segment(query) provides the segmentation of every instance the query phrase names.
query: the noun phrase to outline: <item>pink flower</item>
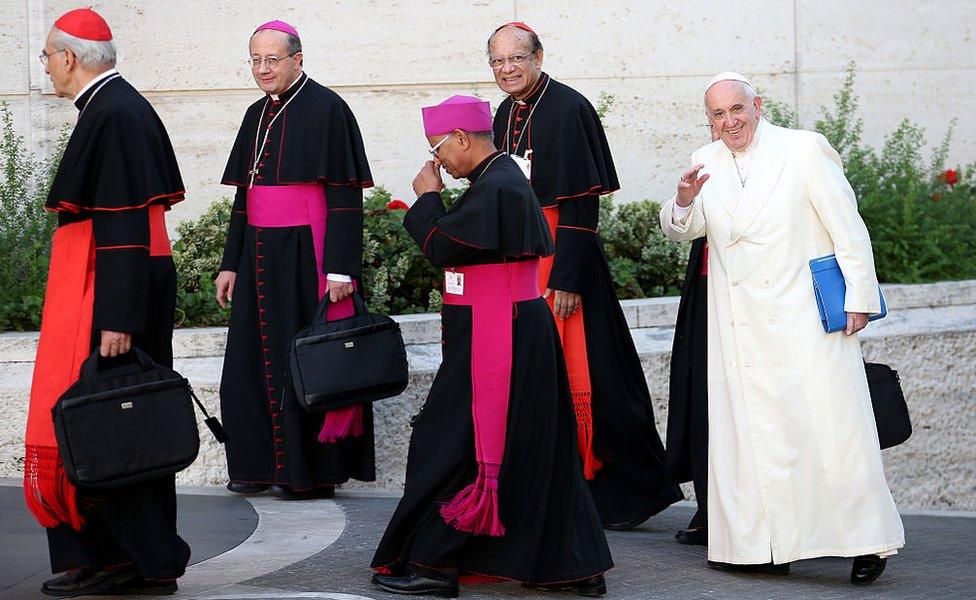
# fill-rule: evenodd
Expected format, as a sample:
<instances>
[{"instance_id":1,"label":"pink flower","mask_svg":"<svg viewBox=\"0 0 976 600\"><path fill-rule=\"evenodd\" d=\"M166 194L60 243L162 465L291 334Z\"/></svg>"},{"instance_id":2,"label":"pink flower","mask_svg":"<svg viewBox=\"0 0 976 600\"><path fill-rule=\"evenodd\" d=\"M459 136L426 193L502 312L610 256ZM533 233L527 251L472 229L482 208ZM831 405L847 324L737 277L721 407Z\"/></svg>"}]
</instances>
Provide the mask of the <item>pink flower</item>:
<instances>
[{"instance_id":1,"label":"pink flower","mask_svg":"<svg viewBox=\"0 0 976 600\"><path fill-rule=\"evenodd\" d=\"M401 199L391 199L386 205L387 210L408 210L409 206Z\"/></svg>"}]
</instances>

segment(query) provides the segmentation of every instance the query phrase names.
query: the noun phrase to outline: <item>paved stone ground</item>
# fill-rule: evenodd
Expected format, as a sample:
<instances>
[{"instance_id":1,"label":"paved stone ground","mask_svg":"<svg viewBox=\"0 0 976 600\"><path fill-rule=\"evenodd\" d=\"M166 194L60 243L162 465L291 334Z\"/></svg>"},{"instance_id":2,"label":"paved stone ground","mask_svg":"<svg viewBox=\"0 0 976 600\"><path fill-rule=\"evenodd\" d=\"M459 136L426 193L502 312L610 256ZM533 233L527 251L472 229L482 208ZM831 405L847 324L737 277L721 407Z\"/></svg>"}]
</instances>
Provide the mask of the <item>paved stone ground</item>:
<instances>
[{"instance_id":1,"label":"paved stone ground","mask_svg":"<svg viewBox=\"0 0 976 600\"><path fill-rule=\"evenodd\" d=\"M36 591L44 580L51 578L49 557L45 534L24 506L22 487L16 486L0 485L0 589L0 598L33 598L42 597ZM257 524L258 516L245 498L229 495L215 496L211 495L179 494L178 499L178 529L192 548L191 564L198 563L219 555L235 547L250 536Z\"/></svg>"},{"instance_id":2,"label":"paved stone ground","mask_svg":"<svg viewBox=\"0 0 976 600\"><path fill-rule=\"evenodd\" d=\"M672 533L686 524L694 509L690 503L680 503L631 532L607 532L616 567L608 575L609 599L718 599L819 600L976 599L976 519L971 515L908 514L904 516L908 546L889 562L889 568L878 582L867 588L856 588L848 583L850 560L825 559L796 563L789 577L729 575L705 567L705 548L677 545ZM227 554L196 566L197 581L215 576L220 558L236 554L250 557L236 584L196 593L188 575L178 596L211 600L259 599L394 600L397 596L384 594L370 586L368 562L398 499L360 492L345 492L336 500L341 513L328 501L287 503L269 499L251 500L262 522L281 540L257 539L258 533ZM28 581L0 593L1 598L37 598L36 585L46 576L47 558L43 535L24 510L19 487L0 487L0 590L19 577ZM255 528L255 516L244 499L214 491L208 496L180 495L180 530L194 548L194 562L232 548ZM510 598L531 599L572 598L565 594L541 594L511 584L462 587L462 597L473 600ZM297 557L283 568L269 568L269 552L276 553L274 543L297 546L311 542L311 550ZM337 539L331 544L319 534L309 540L309 524L324 520L335 521ZM282 515L291 516L291 526L279 527Z\"/></svg>"},{"instance_id":3,"label":"paved stone ground","mask_svg":"<svg viewBox=\"0 0 976 600\"><path fill-rule=\"evenodd\" d=\"M606 598L642 600L661 599L779 599L798 600L859 599L868 600L923 599L967 599L976 597L976 518L910 515L904 518L909 545L889 561L888 571L871 587L857 589L849 583L850 560L822 559L794 564L790 577L729 575L706 568L705 548L680 545L673 541L674 531L685 526L693 513L692 506L673 506L632 532L607 532L616 567L607 575L609 592ZM393 498L343 498L338 501L348 517L346 530L331 548L293 566L248 582L250 586L307 591L328 591L389 600L398 597L380 592L370 585L367 564L397 500ZM563 594L537 594L516 585L481 585L462 588L462 598L476 599L569 597Z\"/></svg>"}]
</instances>

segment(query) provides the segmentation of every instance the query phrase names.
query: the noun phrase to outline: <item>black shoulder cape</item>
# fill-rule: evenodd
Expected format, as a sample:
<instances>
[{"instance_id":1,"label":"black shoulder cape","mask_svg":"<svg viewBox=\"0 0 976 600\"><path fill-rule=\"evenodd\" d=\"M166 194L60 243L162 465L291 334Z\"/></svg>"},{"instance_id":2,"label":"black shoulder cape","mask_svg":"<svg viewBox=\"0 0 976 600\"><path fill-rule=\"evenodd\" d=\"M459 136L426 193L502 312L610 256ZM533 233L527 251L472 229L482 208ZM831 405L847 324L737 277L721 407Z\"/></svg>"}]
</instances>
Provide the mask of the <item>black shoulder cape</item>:
<instances>
[{"instance_id":1,"label":"black shoulder cape","mask_svg":"<svg viewBox=\"0 0 976 600\"><path fill-rule=\"evenodd\" d=\"M365 188L373 185L360 131L354 115L343 99L333 91L302 74L295 84L294 96L281 116L282 126L275 124L275 132L280 132L277 177L277 183L282 185L323 182L327 185L350 186ZM257 128L268 99L267 95L250 106L246 112L222 179L222 183L242 187L247 185L254 158Z\"/></svg>"},{"instance_id":2,"label":"black shoulder cape","mask_svg":"<svg viewBox=\"0 0 976 600\"><path fill-rule=\"evenodd\" d=\"M478 250L491 252L510 258L552 255L554 248L547 224L542 214L535 196L521 171L511 158L499 152L488 157L470 174L472 184L444 215L442 205L437 214L432 214L422 208L423 203L418 201L405 217L404 226L423 249L434 231L452 241Z\"/></svg>"},{"instance_id":3,"label":"black shoulder cape","mask_svg":"<svg viewBox=\"0 0 976 600\"><path fill-rule=\"evenodd\" d=\"M175 155L168 135L156 112L145 98L120 76L114 75L95 85L75 101L81 111L76 127L70 137L46 202L46 208L52 211L73 213L102 210L116 211L143 207L155 203L173 204L183 199L185 190Z\"/></svg>"},{"instance_id":4,"label":"black shoulder cape","mask_svg":"<svg viewBox=\"0 0 976 600\"><path fill-rule=\"evenodd\" d=\"M527 148L532 150L532 172L531 185L543 206L550 206L563 199L590 194L608 194L620 188L609 147L600 119L590 102L580 93L543 73L533 92L524 100L527 107L523 116L528 117L528 112L535 109L517 147L512 147L520 135L513 135L513 131L520 131L515 120L516 104L511 96L505 99L496 112L494 120L494 133L496 148L512 154L524 155ZM569 147L577 150L566 151Z\"/></svg>"}]
</instances>

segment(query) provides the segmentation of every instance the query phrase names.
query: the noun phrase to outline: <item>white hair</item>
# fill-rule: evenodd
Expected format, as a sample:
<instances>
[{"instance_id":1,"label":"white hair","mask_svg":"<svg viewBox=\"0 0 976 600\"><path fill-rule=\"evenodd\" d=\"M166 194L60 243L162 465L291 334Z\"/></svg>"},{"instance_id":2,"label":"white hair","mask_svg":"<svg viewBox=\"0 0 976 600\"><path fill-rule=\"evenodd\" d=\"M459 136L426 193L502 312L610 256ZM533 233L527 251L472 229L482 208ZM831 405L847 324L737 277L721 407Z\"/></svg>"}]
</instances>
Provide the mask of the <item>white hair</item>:
<instances>
[{"instance_id":1,"label":"white hair","mask_svg":"<svg viewBox=\"0 0 976 600\"><path fill-rule=\"evenodd\" d=\"M59 50L70 50L80 65L85 68L92 69L103 67L114 67L117 59L116 47L113 40L105 41L97 41L81 39L54 27L50 39L52 45Z\"/></svg>"}]
</instances>

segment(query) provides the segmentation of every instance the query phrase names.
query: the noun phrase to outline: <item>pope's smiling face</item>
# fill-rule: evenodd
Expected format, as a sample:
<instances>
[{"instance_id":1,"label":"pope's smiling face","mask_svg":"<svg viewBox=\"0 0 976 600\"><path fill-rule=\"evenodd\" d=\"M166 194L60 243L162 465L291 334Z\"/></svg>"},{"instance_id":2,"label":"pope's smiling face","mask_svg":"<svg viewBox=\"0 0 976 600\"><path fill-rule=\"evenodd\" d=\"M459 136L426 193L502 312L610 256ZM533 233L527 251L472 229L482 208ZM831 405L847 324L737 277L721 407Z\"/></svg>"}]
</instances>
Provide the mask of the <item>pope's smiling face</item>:
<instances>
[{"instance_id":1,"label":"pope's smiling face","mask_svg":"<svg viewBox=\"0 0 976 600\"><path fill-rule=\"evenodd\" d=\"M489 52L489 65L494 61L501 61L497 68L492 65L495 80L500 89L518 99L522 99L529 94L540 77L543 58L543 50L532 51L531 34L514 26L507 26L492 35Z\"/></svg>"},{"instance_id":2,"label":"pope's smiling face","mask_svg":"<svg viewBox=\"0 0 976 600\"><path fill-rule=\"evenodd\" d=\"M705 95L706 112L713 130L728 148L733 151L744 151L751 142L757 129L761 114L762 99L754 94L748 86L738 81L720 81L709 88Z\"/></svg>"}]
</instances>

